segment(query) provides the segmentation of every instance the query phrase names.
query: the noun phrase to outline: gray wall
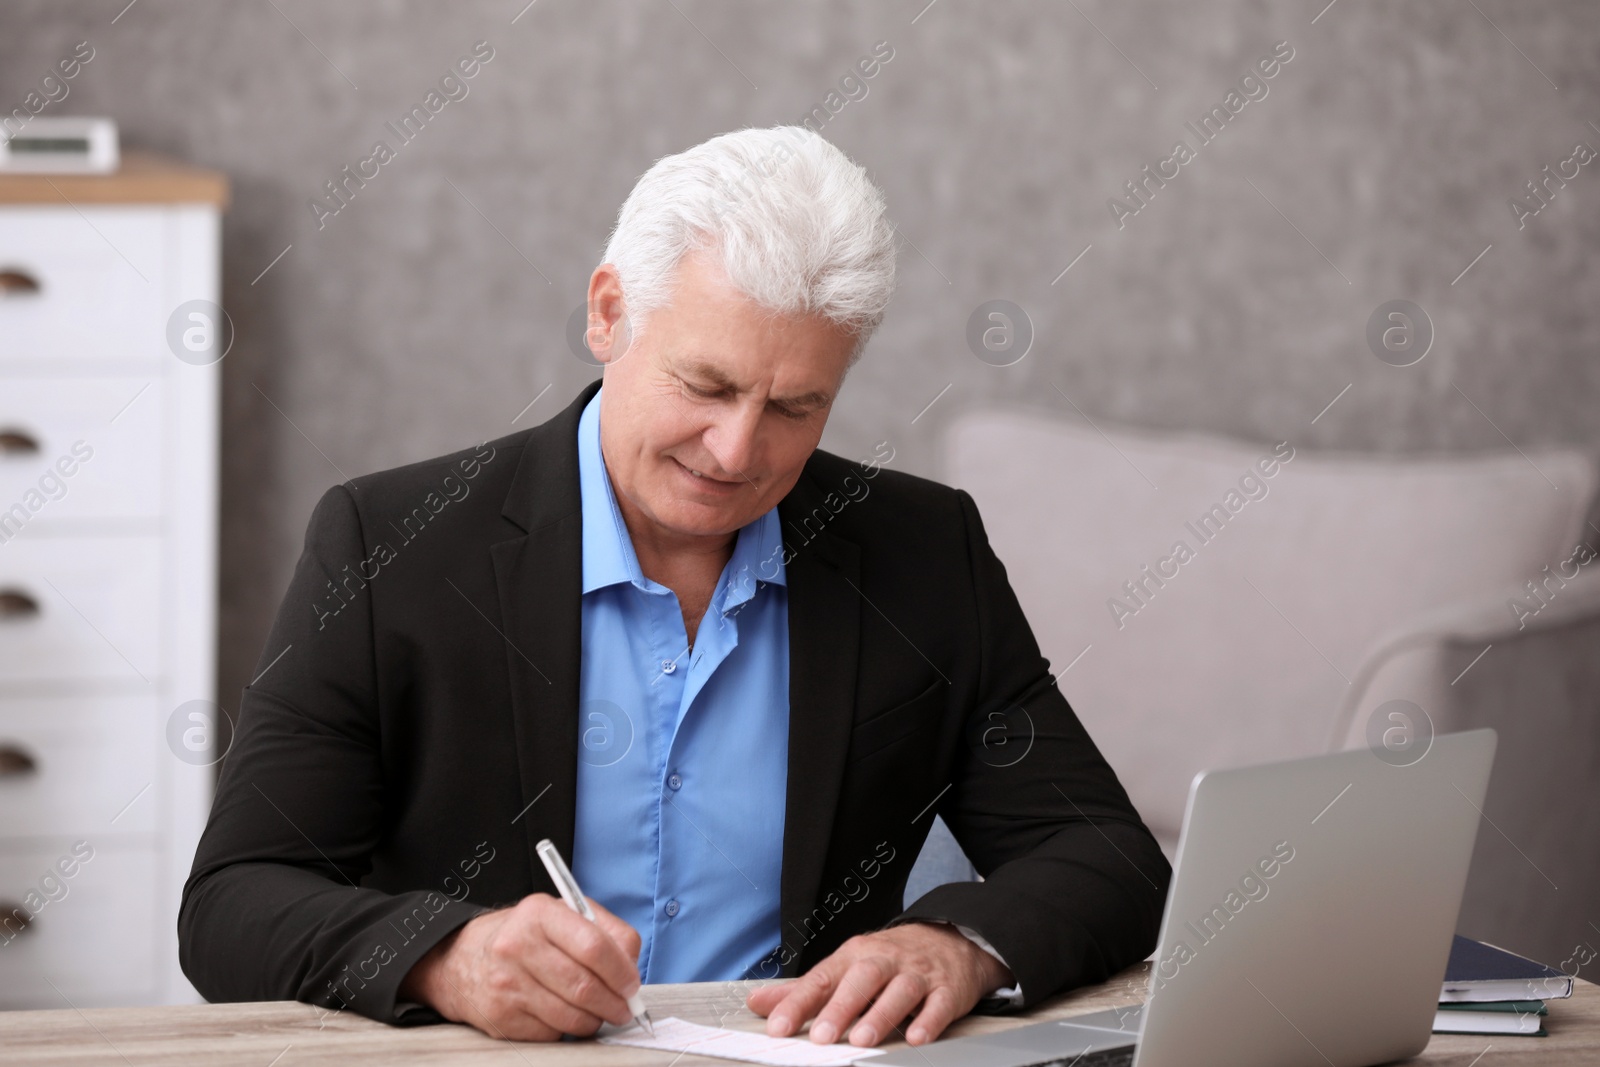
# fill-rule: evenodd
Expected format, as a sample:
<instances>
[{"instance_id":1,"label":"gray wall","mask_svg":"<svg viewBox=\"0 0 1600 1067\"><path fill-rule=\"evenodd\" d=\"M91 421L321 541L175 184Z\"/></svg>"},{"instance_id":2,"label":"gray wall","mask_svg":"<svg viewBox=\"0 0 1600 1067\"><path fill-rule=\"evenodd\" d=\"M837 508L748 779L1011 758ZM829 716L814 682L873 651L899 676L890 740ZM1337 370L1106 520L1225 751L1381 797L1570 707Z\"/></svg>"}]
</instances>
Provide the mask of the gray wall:
<instances>
[{"instance_id":1,"label":"gray wall","mask_svg":"<svg viewBox=\"0 0 1600 1067\"><path fill-rule=\"evenodd\" d=\"M1581 141L1600 146L1600 6L1580 2L1334 3L962 2L781 4L540 1L518 15L523 0L459 3L149 0L35 1L0 8L0 97L7 109L80 39L97 51L56 112L114 115L129 145L156 148L228 172L235 190L225 227L225 298L238 338L225 363L221 702L232 709L254 666L314 500L332 482L507 433L530 399L550 388L516 427L550 416L595 372L570 353L564 335L619 203L652 160L733 128L798 121L881 39L895 57L822 129L884 184L903 237L902 290L836 410L824 446L857 457L888 439L900 468L935 474L940 429L964 407L1003 400L1139 426L1196 429L1357 451L1481 450L1555 442L1600 447L1600 161L1590 165L1520 230L1507 200ZM1296 51L1268 89L1120 230L1106 204L1145 163L1154 164L1278 40ZM307 202L378 139L477 40L489 41L495 58L338 214L319 227ZM1379 362L1363 339L1369 314L1391 298L1415 299L1431 314L1437 338L1423 362L1401 369ZM964 341L968 314L991 297L1022 305L1037 334L1027 358L1003 368L977 360Z\"/></svg>"},{"instance_id":2,"label":"gray wall","mask_svg":"<svg viewBox=\"0 0 1600 1067\"><path fill-rule=\"evenodd\" d=\"M517 18L520 0L455 4L143 1L35 2L0 8L0 100L16 100L80 39L97 50L58 111L114 115L126 141L225 170L235 185L224 237L225 298L238 338L225 364L221 696L229 706L251 673L314 500L331 482L501 435L535 394L552 387L516 426L546 418L595 373L569 352L563 336L620 202L652 160L733 128L798 121L881 39L895 56L822 130L881 181L903 235L901 291L836 411L823 445L853 456L889 439L899 467L934 474L939 430L959 408L998 399L1072 410L1055 385L1092 418L1361 450L1495 449L1550 441L1600 445L1600 161L1587 167L1520 231L1506 200L1582 139L1598 146L1600 9L1587 3L1335 3L1254 3L960 2L806 4L539 1ZM1119 231L1106 201L1178 139L1277 40L1296 50L1268 88ZM387 131L479 39L495 56L412 142L320 229L307 202ZM1379 362L1363 342L1366 319L1379 303L1403 296L1429 311L1437 338L1423 362L1401 370ZM1009 368L980 363L964 342L967 315L989 298L1014 300L1034 322L1033 350ZM1307 423L1347 385L1353 386L1314 426ZM1456 285L1450 282L1490 243L1494 246Z\"/></svg>"}]
</instances>

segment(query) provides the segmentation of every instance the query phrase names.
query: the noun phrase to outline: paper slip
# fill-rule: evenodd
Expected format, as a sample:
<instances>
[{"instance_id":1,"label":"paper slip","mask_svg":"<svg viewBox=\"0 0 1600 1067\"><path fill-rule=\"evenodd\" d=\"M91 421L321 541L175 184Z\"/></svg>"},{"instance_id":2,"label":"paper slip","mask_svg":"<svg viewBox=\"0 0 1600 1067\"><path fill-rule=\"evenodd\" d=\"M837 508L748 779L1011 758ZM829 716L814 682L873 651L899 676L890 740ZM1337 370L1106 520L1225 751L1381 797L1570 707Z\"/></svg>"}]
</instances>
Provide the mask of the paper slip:
<instances>
[{"instance_id":1,"label":"paper slip","mask_svg":"<svg viewBox=\"0 0 1600 1067\"><path fill-rule=\"evenodd\" d=\"M603 1043L687 1053L783 1067L846 1067L854 1062L883 1054L882 1050L856 1047L848 1044L818 1045L805 1038L775 1038L760 1034L699 1025L672 1017L654 1021L654 1038L637 1026L598 1039Z\"/></svg>"}]
</instances>

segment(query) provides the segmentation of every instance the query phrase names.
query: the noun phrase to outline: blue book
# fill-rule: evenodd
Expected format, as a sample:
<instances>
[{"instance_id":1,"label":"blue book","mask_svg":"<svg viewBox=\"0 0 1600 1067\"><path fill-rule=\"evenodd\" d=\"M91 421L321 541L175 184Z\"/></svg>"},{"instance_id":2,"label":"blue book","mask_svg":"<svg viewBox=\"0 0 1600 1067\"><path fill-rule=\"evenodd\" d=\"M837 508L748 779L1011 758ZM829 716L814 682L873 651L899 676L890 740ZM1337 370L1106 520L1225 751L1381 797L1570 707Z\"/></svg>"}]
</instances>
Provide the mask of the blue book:
<instances>
[{"instance_id":1,"label":"blue book","mask_svg":"<svg viewBox=\"0 0 1600 1067\"><path fill-rule=\"evenodd\" d=\"M1573 979L1559 970L1504 950L1456 934L1452 947L1440 998L1440 1003L1519 1001L1569 998L1573 991Z\"/></svg>"}]
</instances>

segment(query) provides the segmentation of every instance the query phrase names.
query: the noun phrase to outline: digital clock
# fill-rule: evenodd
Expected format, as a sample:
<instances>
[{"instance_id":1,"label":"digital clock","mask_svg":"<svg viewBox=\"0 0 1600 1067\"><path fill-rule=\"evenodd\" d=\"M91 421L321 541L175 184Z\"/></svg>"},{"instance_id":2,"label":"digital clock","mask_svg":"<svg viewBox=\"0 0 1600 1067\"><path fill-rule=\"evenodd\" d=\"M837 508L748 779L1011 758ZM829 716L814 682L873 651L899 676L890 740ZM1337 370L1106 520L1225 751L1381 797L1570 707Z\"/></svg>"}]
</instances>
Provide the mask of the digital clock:
<instances>
[{"instance_id":1,"label":"digital clock","mask_svg":"<svg viewBox=\"0 0 1600 1067\"><path fill-rule=\"evenodd\" d=\"M4 124L0 124L0 173L110 173L117 170L119 162L118 134L115 121L109 118L53 117L32 119L14 133Z\"/></svg>"}]
</instances>

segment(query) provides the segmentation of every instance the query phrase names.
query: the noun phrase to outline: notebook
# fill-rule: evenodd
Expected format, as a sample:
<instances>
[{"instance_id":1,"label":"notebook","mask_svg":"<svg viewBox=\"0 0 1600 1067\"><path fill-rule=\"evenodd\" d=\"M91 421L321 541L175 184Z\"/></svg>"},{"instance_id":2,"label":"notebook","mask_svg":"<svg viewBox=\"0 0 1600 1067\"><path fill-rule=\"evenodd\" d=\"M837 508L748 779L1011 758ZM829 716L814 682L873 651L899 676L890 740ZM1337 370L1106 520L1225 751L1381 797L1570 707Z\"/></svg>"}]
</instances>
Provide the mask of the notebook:
<instances>
[{"instance_id":1,"label":"notebook","mask_svg":"<svg viewBox=\"0 0 1600 1067\"><path fill-rule=\"evenodd\" d=\"M1570 997L1573 991L1573 979L1559 970L1495 947L1456 934L1451 950L1440 998L1441 1003L1515 1001L1559 999Z\"/></svg>"},{"instance_id":2,"label":"notebook","mask_svg":"<svg viewBox=\"0 0 1600 1067\"><path fill-rule=\"evenodd\" d=\"M1542 1000L1478 1003L1463 1002L1440 1004L1432 1031L1440 1033L1504 1034L1547 1037L1542 1018L1548 1012Z\"/></svg>"}]
</instances>

